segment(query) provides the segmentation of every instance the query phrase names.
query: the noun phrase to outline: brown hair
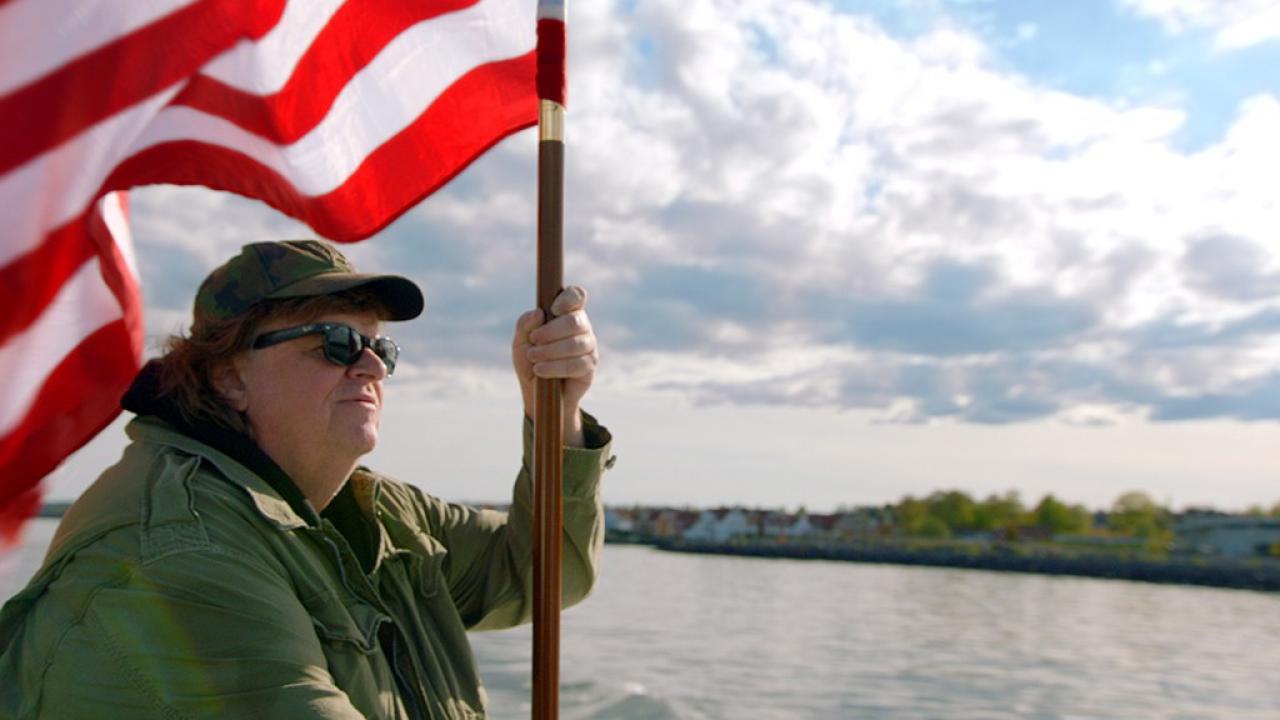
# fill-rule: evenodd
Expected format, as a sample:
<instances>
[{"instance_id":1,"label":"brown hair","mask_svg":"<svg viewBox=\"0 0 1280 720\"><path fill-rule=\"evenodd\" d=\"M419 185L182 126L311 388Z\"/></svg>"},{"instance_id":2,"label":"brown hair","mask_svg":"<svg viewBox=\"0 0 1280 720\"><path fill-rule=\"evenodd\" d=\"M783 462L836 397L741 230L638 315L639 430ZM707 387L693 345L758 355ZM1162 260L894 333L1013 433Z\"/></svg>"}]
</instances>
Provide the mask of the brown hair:
<instances>
[{"instance_id":1,"label":"brown hair","mask_svg":"<svg viewBox=\"0 0 1280 720\"><path fill-rule=\"evenodd\" d=\"M356 288L339 293L309 297L261 301L235 317L225 320L214 320L197 317L189 335L173 334L165 342L165 351L158 360L159 394L173 401L185 420L192 423L212 423L251 436L248 422L242 413L229 406L213 384L213 372L241 353L249 350L261 327L273 320L284 318L305 324L323 315L333 313L374 311L382 320L390 317L390 311L375 293L366 289Z\"/></svg>"}]
</instances>

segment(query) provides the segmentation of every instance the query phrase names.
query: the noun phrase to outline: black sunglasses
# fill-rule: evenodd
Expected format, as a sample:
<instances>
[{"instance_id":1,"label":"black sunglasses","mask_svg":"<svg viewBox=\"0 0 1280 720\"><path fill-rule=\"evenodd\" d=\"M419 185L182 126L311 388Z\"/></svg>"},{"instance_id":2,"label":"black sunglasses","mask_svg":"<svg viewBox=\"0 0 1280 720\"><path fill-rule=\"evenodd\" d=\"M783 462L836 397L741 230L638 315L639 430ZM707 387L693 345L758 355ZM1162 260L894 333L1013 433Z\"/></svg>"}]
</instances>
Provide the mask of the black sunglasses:
<instances>
[{"instance_id":1,"label":"black sunglasses","mask_svg":"<svg viewBox=\"0 0 1280 720\"><path fill-rule=\"evenodd\" d=\"M349 326L332 323L313 323L265 333L257 337L252 344L252 349L262 349L311 334L323 334L323 352L326 359L338 365L351 366L358 361L366 347L370 348L386 367L388 376L393 374L400 349L391 338L384 336L369 338Z\"/></svg>"}]
</instances>

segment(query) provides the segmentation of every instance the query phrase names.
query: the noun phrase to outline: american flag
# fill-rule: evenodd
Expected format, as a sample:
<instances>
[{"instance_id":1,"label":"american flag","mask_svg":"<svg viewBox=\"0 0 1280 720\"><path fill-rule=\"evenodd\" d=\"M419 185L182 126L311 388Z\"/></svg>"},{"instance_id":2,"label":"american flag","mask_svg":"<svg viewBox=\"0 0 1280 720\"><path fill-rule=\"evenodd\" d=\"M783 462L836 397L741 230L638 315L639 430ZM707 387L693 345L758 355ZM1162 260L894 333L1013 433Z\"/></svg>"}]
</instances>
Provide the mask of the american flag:
<instances>
[{"instance_id":1,"label":"american flag","mask_svg":"<svg viewBox=\"0 0 1280 720\"><path fill-rule=\"evenodd\" d=\"M333 240L354 242L378 231L447 181L501 138L537 122L535 34L557 38L545 25L560 23L556 54L563 60L563 0L392 0L98 0L0 0L0 308L0 516L0 536L11 536L37 505L39 481L116 416L120 396L140 365L143 340L141 296L127 221L126 188L157 183L201 185L257 198Z\"/></svg>"}]
</instances>

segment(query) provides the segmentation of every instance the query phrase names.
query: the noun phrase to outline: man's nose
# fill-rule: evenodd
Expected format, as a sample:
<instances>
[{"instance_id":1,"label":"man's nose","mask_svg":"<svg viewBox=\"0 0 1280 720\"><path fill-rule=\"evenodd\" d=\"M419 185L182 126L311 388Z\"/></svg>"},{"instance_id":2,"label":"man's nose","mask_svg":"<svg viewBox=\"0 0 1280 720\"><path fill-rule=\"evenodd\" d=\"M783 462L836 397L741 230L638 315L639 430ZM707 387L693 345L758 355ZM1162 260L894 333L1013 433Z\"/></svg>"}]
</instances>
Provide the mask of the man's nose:
<instances>
[{"instance_id":1,"label":"man's nose","mask_svg":"<svg viewBox=\"0 0 1280 720\"><path fill-rule=\"evenodd\" d=\"M369 378L375 380L382 380L388 375L387 368L381 359L375 354L371 348L366 347L362 351L356 363L350 366L349 373L357 377Z\"/></svg>"}]
</instances>

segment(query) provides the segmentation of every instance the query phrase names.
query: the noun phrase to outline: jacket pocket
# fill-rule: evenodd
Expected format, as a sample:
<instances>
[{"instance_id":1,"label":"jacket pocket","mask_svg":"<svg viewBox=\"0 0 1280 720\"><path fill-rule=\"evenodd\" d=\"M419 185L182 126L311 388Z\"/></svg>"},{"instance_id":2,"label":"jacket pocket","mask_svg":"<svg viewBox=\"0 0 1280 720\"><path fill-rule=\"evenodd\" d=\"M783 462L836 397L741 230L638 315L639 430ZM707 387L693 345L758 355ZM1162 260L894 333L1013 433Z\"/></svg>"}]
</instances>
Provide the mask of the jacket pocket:
<instances>
[{"instance_id":1,"label":"jacket pocket","mask_svg":"<svg viewBox=\"0 0 1280 720\"><path fill-rule=\"evenodd\" d=\"M327 669L337 687L341 688L363 716L371 718L403 718L403 708L399 703L394 680L378 641L380 627L392 621L388 616L372 607L352 600L346 602L334 594L326 592L303 602L309 612L326 661Z\"/></svg>"},{"instance_id":2,"label":"jacket pocket","mask_svg":"<svg viewBox=\"0 0 1280 720\"><path fill-rule=\"evenodd\" d=\"M443 571L447 551L445 547L435 539L422 533L414 533L412 537L401 539L396 558L402 566L403 577L418 600L427 600L436 596L445 585Z\"/></svg>"},{"instance_id":3,"label":"jacket pocket","mask_svg":"<svg viewBox=\"0 0 1280 720\"><path fill-rule=\"evenodd\" d=\"M325 645L336 645L338 649L344 649L367 655L378 651L378 630L382 623L390 622L390 618L372 607L359 603L346 604L332 594L324 593L305 602L318 636Z\"/></svg>"},{"instance_id":4,"label":"jacket pocket","mask_svg":"<svg viewBox=\"0 0 1280 720\"><path fill-rule=\"evenodd\" d=\"M382 520L395 548L387 564L396 566L389 573L396 584L405 583L406 587L400 588L401 592L406 592L420 600L429 600L439 594L446 585L445 572L447 568L448 550L438 539L387 514ZM384 568L383 572L388 574L388 569Z\"/></svg>"}]
</instances>

